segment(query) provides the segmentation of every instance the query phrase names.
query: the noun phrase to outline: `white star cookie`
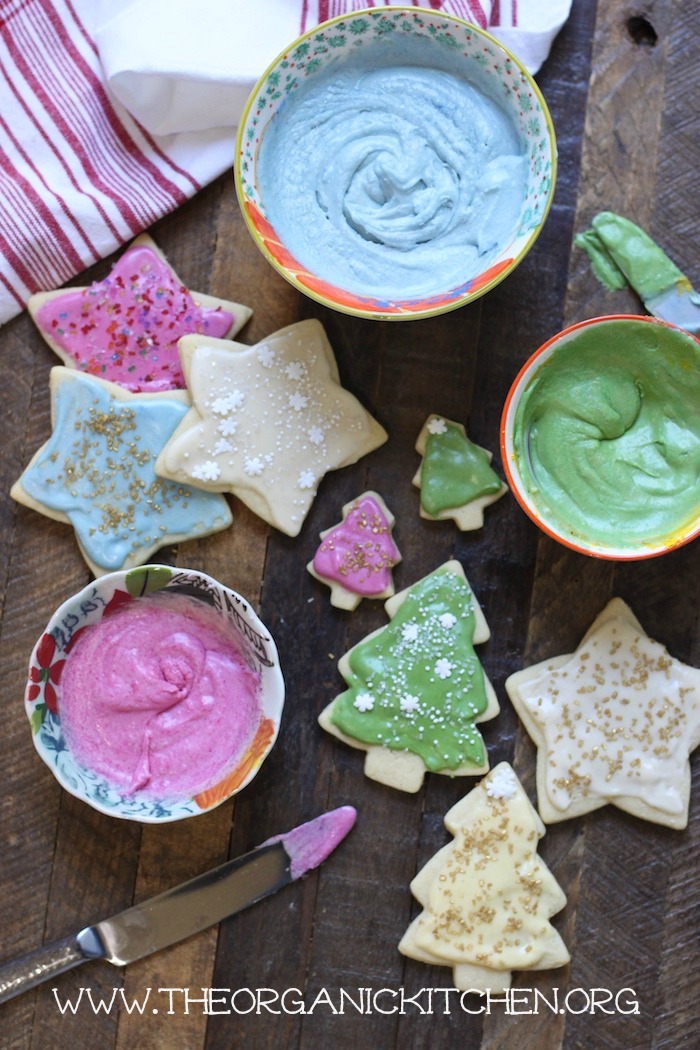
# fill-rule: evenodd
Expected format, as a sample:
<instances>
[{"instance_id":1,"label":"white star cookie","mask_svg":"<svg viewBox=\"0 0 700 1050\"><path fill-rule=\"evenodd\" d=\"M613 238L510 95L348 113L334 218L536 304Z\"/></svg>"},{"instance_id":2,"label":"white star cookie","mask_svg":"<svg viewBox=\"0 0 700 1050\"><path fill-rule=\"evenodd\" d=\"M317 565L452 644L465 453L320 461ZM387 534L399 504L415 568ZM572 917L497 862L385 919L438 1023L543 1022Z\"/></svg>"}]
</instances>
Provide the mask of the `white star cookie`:
<instances>
[{"instance_id":1,"label":"white star cookie","mask_svg":"<svg viewBox=\"0 0 700 1050\"><path fill-rule=\"evenodd\" d=\"M563 891L538 855L536 846L546 830L510 766L504 762L495 767L485 779L448 811L444 823L455 839L436 853L412 881L411 890L423 909L406 931L398 947L404 955L429 964L452 966L454 986L462 991L501 992L510 987L512 970L540 970L563 966L571 958L560 936L548 920L567 903Z\"/></svg>"},{"instance_id":2,"label":"white star cookie","mask_svg":"<svg viewBox=\"0 0 700 1050\"><path fill-rule=\"evenodd\" d=\"M700 671L673 659L664 647L647 636L627 605L617 597L599 614L575 653L548 660L509 676L505 687L523 724L538 749L537 762L538 810L547 824L588 813L608 803L641 818L681 830L687 825L690 788L689 754L700 744Z\"/></svg>"},{"instance_id":3,"label":"white star cookie","mask_svg":"<svg viewBox=\"0 0 700 1050\"><path fill-rule=\"evenodd\" d=\"M357 461L386 441L388 435L351 394L341 386L335 358L321 323L312 319L285 327L254 346L198 336L186 336L179 343L183 370L194 405L165 446L155 467L161 476L184 483L193 483L211 491L232 492L261 518L290 536L297 535L313 502L317 488L326 473Z\"/></svg>"}]
</instances>

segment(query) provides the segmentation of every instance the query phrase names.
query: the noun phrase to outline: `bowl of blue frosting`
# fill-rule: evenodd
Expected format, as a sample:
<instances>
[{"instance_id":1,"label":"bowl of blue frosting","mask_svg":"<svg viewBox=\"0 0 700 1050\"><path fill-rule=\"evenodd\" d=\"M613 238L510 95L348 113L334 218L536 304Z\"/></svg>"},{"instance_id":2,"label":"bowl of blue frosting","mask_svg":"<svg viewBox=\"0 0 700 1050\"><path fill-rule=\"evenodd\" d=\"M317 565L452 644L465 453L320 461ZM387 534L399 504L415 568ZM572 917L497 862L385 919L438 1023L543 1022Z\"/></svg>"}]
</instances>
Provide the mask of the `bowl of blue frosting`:
<instances>
[{"instance_id":1,"label":"bowl of blue frosting","mask_svg":"<svg viewBox=\"0 0 700 1050\"><path fill-rule=\"evenodd\" d=\"M250 95L239 125L234 171L238 198L250 234L269 262L291 284L320 303L346 313L377 319L409 319L435 315L461 306L488 292L514 269L533 245L547 217L555 185L557 156L553 123L539 88L521 63L489 34L458 18L414 7L391 6L357 12L332 19L298 38L269 66Z\"/></svg>"}]
</instances>

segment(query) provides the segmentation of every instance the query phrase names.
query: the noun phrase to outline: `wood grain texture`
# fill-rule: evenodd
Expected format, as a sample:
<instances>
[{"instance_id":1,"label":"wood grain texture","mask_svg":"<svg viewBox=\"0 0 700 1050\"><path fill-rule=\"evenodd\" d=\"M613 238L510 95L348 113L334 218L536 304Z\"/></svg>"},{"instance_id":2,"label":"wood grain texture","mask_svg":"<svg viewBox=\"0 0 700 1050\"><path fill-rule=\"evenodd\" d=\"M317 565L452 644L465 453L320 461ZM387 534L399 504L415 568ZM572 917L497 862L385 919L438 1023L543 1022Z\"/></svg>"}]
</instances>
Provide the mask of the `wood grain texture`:
<instances>
[{"instance_id":1,"label":"wood grain texture","mask_svg":"<svg viewBox=\"0 0 700 1050\"><path fill-rule=\"evenodd\" d=\"M481 301L440 318L404 323L369 322L325 310L284 283L253 245L240 214L231 178L226 175L151 230L187 285L252 305L255 313L238 338L249 345L291 322L316 316L327 330L343 382L386 427L390 440L359 463L326 476L301 534L293 540L270 529L234 499L231 530L159 553L158 560L202 569L243 593L274 633L288 687L281 737L253 783L233 801L192 822L144 828L98 814L61 791L32 748L21 701L28 654L53 609L90 578L69 528L14 504L8 489L50 430L47 378L54 359L25 314L0 331L0 378L9 394L0 421L2 448L0 499L0 678L5 715L0 806L0 954L7 959L165 889L335 805L357 806L357 828L320 870L228 922L124 970L94 963L56 979L57 996L75 998L81 988L144 1008L60 1011L48 986L0 1007L0 1050L128 1050L317 1049L466 1047L484 1050L675 1050L699 1046L700 816L697 755L693 762L694 795L688 829L677 833L636 820L611 807L549 828L539 851L568 895L567 907L553 919L572 953L571 965L550 973L516 975L513 986L526 997L521 1013L451 996L452 971L405 959L396 946L417 908L408 889L411 878L447 840L442 817L474 782L430 775L417 795L407 796L365 779L362 754L323 734L315 720L343 685L336 666L339 656L387 620L381 603L365 601L351 614L331 608L327 590L305 571L322 530L337 522L342 505L370 486L380 491L398 521L394 535L404 557L394 574L399 589L453 557L459 558L491 627L491 639L476 650L502 704L498 718L482 726L492 763L509 759L535 800L534 751L504 693L504 679L522 666L574 649L599 610L617 593L629 603L645 628L679 659L700 667L698 604L700 542L649 562L618 565L576 556L539 534L509 495L487 509L485 528L469 534L418 517L416 436L431 411L465 423L471 439L497 452L500 409L514 375L533 350L562 326L597 314L642 309L632 291L608 292L599 285L572 239L599 209L620 210L646 227L700 284L697 234L700 115L690 88L700 75L700 37L694 5L675 0L573 0L571 15L538 78L558 131L559 171L554 203L543 232L519 269ZM230 989L239 1010L207 1015L197 1000L204 988ZM619 996L617 1012L589 1012L584 998L597 988ZM525 1011L535 995L562 1000L571 992L571 1011ZM104 276L113 258L81 275L80 284ZM190 989L187 1013L183 993L158 993L161 988Z\"/></svg>"}]
</instances>

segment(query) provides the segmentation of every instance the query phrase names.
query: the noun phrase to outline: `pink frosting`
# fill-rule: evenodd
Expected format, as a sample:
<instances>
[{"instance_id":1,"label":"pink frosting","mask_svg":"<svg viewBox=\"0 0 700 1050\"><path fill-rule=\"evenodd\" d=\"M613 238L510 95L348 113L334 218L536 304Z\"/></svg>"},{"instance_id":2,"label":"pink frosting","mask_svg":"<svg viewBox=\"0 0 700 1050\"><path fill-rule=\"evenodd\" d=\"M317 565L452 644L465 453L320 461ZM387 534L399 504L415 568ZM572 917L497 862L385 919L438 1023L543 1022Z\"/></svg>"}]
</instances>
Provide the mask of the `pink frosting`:
<instances>
[{"instance_id":1,"label":"pink frosting","mask_svg":"<svg viewBox=\"0 0 700 1050\"><path fill-rule=\"evenodd\" d=\"M321 577L339 584L348 591L364 596L369 596L383 593L391 584L391 570L401 557L392 539L390 527L381 508L374 498L366 496L356 500L342 522L326 533L313 559L314 570Z\"/></svg>"},{"instance_id":2,"label":"pink frosting","mask_svg":"<svg viewBox=\"0 0 700 1050\"><path fill-rule=\"evenodd\" d=\"M211 607L182 595L160 593L126 603L82 631L68 654L59 685L58 706L65 738L78 762L99 774L129 795L137 792L154 799L190 797L214 785L236 765L254 737L262 716L259 694L259 676L247 666L222 617Z\"/></svg>"},{"instance_id":3,"label":"pink frosting","mask_svg":"<svg viewBox=\"0 0 700 1050\"><path fill-rule=\"evenodd\" d=\"M347 805L325 813L285 834L276 836L264 844L281 841L290 859L290 873L292 878L297 879L321 864L349 832L355 824L357 814L354 807Z\"/></svg>"},{"instance_id":4,"label":"pink frosting","mask_svg":"<svg viewBox=\"0 0 700 1050\"><path fill-rule=\"evenodd\" d=\"M170 267L149 246L137 245L126 250L106 278L85 288L78 288L46 301L39 309L36 319L40 328L82 371L117 383L134 392L156 392L185 387L177 346L177 339L192 332L218 338L226 336L234 321L232 314L220 308L204 308L196 305L189 291L176 280Z\"/></svg>"}]
</instances>

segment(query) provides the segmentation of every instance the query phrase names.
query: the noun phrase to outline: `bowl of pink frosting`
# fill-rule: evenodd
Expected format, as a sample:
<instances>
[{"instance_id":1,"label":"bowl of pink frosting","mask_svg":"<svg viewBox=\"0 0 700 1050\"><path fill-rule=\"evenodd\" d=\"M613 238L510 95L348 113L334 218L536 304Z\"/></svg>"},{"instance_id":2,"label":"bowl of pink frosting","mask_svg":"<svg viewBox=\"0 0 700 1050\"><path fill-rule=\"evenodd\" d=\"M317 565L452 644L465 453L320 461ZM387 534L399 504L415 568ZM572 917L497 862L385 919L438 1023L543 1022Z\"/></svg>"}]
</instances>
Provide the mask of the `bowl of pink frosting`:
<instances>
[{"instance_id":1,"label":"bowl of pink frosting","mask_svg":"<svg viewBox=\"0 0 700 1050\"><path fill-rule=\"evenodd\" d=\"M98 810L117 817L151 823L169 822L213 809L249 784L277 739L286 690L273 637L243 596L202 572L162 565L148 565L102 576L63 603L53 615L31 654L24 702L36 750L65 789Z\"/></svg>"}]
</instances>

